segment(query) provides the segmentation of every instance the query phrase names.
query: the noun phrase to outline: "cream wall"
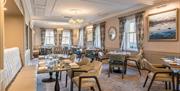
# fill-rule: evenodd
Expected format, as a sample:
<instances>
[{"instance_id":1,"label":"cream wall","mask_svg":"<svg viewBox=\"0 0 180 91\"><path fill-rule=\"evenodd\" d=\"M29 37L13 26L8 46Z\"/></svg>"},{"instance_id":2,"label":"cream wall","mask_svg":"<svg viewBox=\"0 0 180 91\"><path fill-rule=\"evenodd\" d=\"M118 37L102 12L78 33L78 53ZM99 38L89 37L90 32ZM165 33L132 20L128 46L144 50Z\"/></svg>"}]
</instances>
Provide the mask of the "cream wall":
<instances>
[{"instance_id":1,"label":"cream wall","mask_svg":"<svg viewBox=\"0 0 180 91\"><path fill-rule=\"evenodd\" d=\"M149 42L147 38L148 34L147 36L147 23L146 25L147 20L147 18L146 20L148 14L150 14L163 11L169 10L177 8L180 8L180 1L178 0L177 1L169 3L168 3L166 7L164 7L158 8L156 7L160 5L150 7L145 10L145 12L146 10L144 19L145 27L144 25L145 32L144 30L145 34L144 42L143 46L144 44L144 50L149 51L167 52L169 52L180 53L180 29L177 31L179 31L178 34L179 36L178 41L172 42ZM112 17L114 18L107 19L106 22L106 31L105 42L105 46L107 49L114 48L112 49L116 48L119 48L119 22L118 17ZM117 29L117 36L115 40L113 41L109 40L108 35L108 30L110 26L115 26ZM132 14L132 12L129 12L129 13L121 15L119 15L119 17L121 16L125 16L131 14ZM134 14L135 13L142 10L136 10L138 11L133 11ZM179 23L178 25L180 28L180 23ZM177 16L180 17L180 14ZM180 22L180 19L179 17L179 22ZM180 12L180 9L179 10Z\"/></svg>"},{"instance_id":2,"label":"cream wall","mask_svg":"<svg viewBox=\"0 0 180 91\"><path fill-rule=\"evenodd\" d=\"M21 56L23 63L24 61L25 45L25 40L24 33L25 35L24 31L25 32L24 28L25 30L24 24L24 20L23 16L6 15L5 15L5 48L18 47L20 48Z\"/></svg>"},{"instance_id":3,"label":"cream wall","mask_svg":"<svg viewBox=\"0 0 180 91\"><path fill-rule=\"evenodd\" d=\"M148 41L148 37L147 39L148 34L147 31L148 33L147 27L147 23L146 23L147 21L146 16L147 18L148 14L151 14L164 11L173 9L178 8L179 8L180 11L180 1L178 0L178 1L167 4L167 6L159 8L157 8L157 6L150 8L146 11L145 16L145 27L144 25L145 29L145 34L144 45L143 43L144 47L144 50L149 51L154 51L163 52L167 52L180 53L180 28L179 28L179 29L178 32L178 37L179 35L178 41L172 42L152 42ZM178 15L179 21L180 22L180 18L180 14ZM179 26L177 27L180 27L180 25L180 23L177 25Z\"/></svg>"},{"instance_id":4,"label":"cream wall","mask_svg":"<svg viewBox=\"0 0 180 91\"><path fill-rule=\"evenodd\" d=\"M115 49L120 48L119 45L119 21L118 17L115 17L111 18L105 21L106 23L105 28L106 26L105 32L106 30L105 37L105 48L108 49ZM117 30L117 35L115 40L111 41L109 38L108 33L109 29L111 26L115 27Z\"/></svg>"},{"instance_id":5,"label":"cream wall","mask_svg":"<svg viewBox=\"0 0 180 91\"><path fill-rule=\"evenodd\" d=\"M38 28L34 28L33 31L33 38L32 36L33 40L33 48L40 47L41 45L41 30Z\"/></svg>"}]
</instances>

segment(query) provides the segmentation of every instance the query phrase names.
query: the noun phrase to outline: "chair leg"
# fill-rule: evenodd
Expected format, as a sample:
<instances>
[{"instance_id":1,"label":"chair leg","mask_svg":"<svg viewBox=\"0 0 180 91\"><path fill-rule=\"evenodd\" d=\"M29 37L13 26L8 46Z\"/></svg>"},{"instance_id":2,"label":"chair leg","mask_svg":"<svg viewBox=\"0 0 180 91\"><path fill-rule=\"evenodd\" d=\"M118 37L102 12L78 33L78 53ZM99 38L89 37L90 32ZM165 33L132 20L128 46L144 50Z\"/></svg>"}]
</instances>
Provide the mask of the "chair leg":
<instances>
[{"instance_id":1,"label":"chair leg","mask_svg":"<svg viewBox=\"0 0 180 91\"><path fill-rule=\"evenodd\" d=\"M94 87L90 87L91 90L94 91L95 91Z\"/></svg>"},{"instance_id":2,"label":"chair leg","mask_svg":"<svg viewBox=\"0 0 180 91\"><path fill-rule=\"evenodd\" d=\"M165 88L167 91L167 81L165 81Z\"/></svg>"},{"instance_id":3,"label":"chair leg","mask_svg":"<svg viewBox=\"0 0 180 91\"><path fill-rule=\"evenodd\" d=\"M145 87L146 84L148 79L148 76L147 76L144 83L143 87Z\"/></svg>"},{"instance_id":4,"label":"chair leg","mask_svg":"<svg viewBox=\"0 0 180 91\"><path fill-rule=\"evenodd\" d=\"M148 88L148 91L150 91L150 89L155 78L155 74L152 79Z\"/></svg>"},{"instance_id":5,"label":"chair leg","mask_svg":"<svg viewBox=\"0 0 180 91\"><path fill-rule=\"evenodd\" d=\"M109 77L110 77L111 67L110 63L109 65L108 76Z\"/></svg>"},{"instance_id":6,"label":"chair leg","mask_svg":"<svg viewBox=\"0 0 180 91\"><path fill-rule=\"evenodd\" d=\"M65 87L67 87L68 78L68 74L66 72L66 76Z\"/></svg>"},{"instance_id":7,"label":"chair leg","mask_svg":"<svg viewBox=\"0 0 180 91\"><path fill-rule=\"evenodd\" d=\"M79 78L79 84L78 91L81 91L81 78Z\"/></svg>"},{"instance_id":8,"label":"chair leg","mask_svg":"<svg viewBox=\"0 0 180 91\"><path fill-rule=\"evenodd\" d=\"M171 89L171 82L168 82L169 86L169 89Z\"/></svg>"},{"instance_id":9,"label":"chair leg","mask_svg":"<svg viewBox=\"0 0 180 91\"><path fill-rule=\"evenodd\" d=\"M174 73L172 73L172 85L173 91L175 91L175 84L174 77Z\"/></svg>"},{"instance_id":10,"label":"chair leg","mask_svg":"<svg viewBox=\"0 0 180 91\"><path fill-rule=\"evenodd\" d=\"M61 81L62 73L62 72L58 73L60 74L60 79Z\"/></svg>"},{"instance_id":11,"label":"chair leg","mask_svg":"<svg viewBox=\"0 0 180 91\"><path fill-rule=\"evenodd\" d=\"M136 61L135 61L138 71L141 77L141 75L140 66L138 62Z\"/></svg>"},{"instance_id":12,"label":"chair leg","mask_svg":"<svg viewBox=\"0 0 180 91\"><path fill-rule=\"evenodd\" d=\"M124 77L126 67L126 63L124 61L122 69L122 80Z\"/></svg>"},{"instance_id":13,"label":"chair leg","mask_svg":"<svg viewBox=\"0 0 180 91\"><path fill-rule=\"evenodd\" d=\"M101 88L99 82L97 78L95 78L99 91L101 91Z\"/></svg>"}]
</instances>

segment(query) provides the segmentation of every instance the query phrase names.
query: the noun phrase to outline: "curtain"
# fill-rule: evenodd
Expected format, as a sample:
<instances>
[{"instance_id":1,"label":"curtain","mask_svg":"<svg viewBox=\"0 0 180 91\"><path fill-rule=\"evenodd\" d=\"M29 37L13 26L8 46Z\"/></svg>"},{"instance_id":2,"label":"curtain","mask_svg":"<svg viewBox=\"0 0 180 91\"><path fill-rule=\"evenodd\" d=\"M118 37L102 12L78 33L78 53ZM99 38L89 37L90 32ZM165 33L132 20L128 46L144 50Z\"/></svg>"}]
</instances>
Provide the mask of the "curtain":
<instances>
[{"instance_id":1,"label":"curtain","mask_svg":"<svg viewBox=\"0 0 180 91\"><path fill-rule=\"evenodd\" d=\"M54 42L56 46L57 44L57 29L54 29Z\"/></svg>"},{"instance_id":2,"label":"curtain","mask_svg":"<svg viewBox=\"0 0 180 91\"><path fill-rule=\"evenodd\" d=\"M95 30L95 34L94 47L99 48L101 48L101 38L100 25L97 25Z\"/></svg>"},{"instance_id":3,"label":"curtain","mask_svg":"<svg viewBox=\"0 0 180 91\"><path fill-rule=\"evenodd\" d=\"M126 18L124 17L120 17L119 20L119 36L120 44L119 44L121 48L122 51L123 49L123 40L124 34L125 28L124 30L125 26Z\"/></svg>"},{"instance_id":4,"label":"curtain","mask_svg":"<svg viewBox=\"0 0 180 91\"><path fill-rule=\"evenodd\" d=\"M45 42L45 29L41 29L41 46L43 46Z\"/></svg>"},{"instance_id":5,"label":"curtain","mask_svg":"<svg viewBox=\"0 0 180 91\"><path fill-rule=\"evenodd\" d=\"M100 32L101 34L100 33L101 39L101 45L102 49L105 49L105 22L101 22L103 23L100 23Z\"/></svg>"},{"instance_id":6,"label":"curtain","mask_svg":"<svg viewBox=\"0 0 180 91\"><path fill-rule=\"evenodd\" d=\"M59 44L61 47L62 43L62 38L63 30L61 30L59 36Z\"/></svg>"},{"instance_id":7,"label":"curtain","mask_svg":"<svg viewBox=\"0 0 180 91\"><path fill-rule=\"evenodd\" d=\"M140 12L140 13L135 14L136 28L136 32L137 46L137 47L140 52L140 49L143 49L143 44L144 34L143 21L144 12Z\"/></svg>"},{"instance_id":8,"label":"curtain","mask_svg":"<svg viewBox=\"0 0 180 91\"><path fill-rule=\"evenodd\" d=\"M80 31L79 34L79 42L78 46L81 47L85 46L84 45L84 32L83 28L78 31Z\"/></svg>"},{"instance_id":9,"label":"curtain","mask_svg":"<svg viewBox=\"0 0 180 91\"><path fill-rule=\"evenodd\" d=\"M86 28L84 26L83 31L84 31L83 34L83 43L85 44L83 44L85 48L86 46L87 39Z\"/></svg>"},{"instance_id":10,"label":"curtain","mask_svg":"<svg viewBox=\"0 0 180 91\"><path fill-rule=\"evenodd\" d=\"M96 28L96 24L93 25L93 31L92 29L93 35L93 45L95 48L95 39L96 35L95 37L96 33L95 35Z\"/></svg>"},{"instance_id":11,"label":"curtain","mask_svg":"<svg viewBox=\"0 0 180 91\"><path fill-rule=\"evenodd\" d=\"M73 45L73 30L70 30L70 36L71 40L70 41L70 45Z\"/></svg>"}]
</instances>

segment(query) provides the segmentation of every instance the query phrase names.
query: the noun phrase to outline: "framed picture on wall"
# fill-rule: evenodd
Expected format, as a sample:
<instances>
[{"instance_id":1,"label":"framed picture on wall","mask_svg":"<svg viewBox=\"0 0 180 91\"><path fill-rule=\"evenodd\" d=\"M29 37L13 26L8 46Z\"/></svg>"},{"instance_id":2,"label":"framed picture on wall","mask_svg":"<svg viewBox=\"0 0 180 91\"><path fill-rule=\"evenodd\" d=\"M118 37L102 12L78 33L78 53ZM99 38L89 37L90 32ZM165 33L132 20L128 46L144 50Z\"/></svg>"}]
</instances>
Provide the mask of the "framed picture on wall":
<instances>
[{"instance_id":1,"label":"framed picture on wall","mask_svg":"<svg viewBox=\"0 0 180 91\"><path fill-rule=\"evenodd\" d=\"M170 10L157 13L148 15L148 35L149 41L176 41L178 36L178 9L172 9L174 10Z\"/></svg>"}]
</instances>

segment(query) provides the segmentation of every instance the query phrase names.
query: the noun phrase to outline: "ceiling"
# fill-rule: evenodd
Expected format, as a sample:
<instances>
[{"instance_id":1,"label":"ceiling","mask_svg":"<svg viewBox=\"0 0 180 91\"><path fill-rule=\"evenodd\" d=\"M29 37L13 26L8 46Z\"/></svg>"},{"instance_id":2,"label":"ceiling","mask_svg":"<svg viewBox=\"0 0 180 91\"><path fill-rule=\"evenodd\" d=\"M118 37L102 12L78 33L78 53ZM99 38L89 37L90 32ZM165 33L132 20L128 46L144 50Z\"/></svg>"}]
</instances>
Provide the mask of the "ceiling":
<instances>
[{"instance_id":1,"label":"ceiling","mask_svg":"<svg viewBox=\"0 0 180 91\"><path fill-rule=\"evenodd\" d=\"M85 21L81 26L85 25L83 24L88 24L104 18L104 17L111 16L114 14L116 14L119 12L127 11L134 8L140 8L145 7L152 4L155 1L163 1L161 0L25 0L31 3L25 5L31 5L29 11L33 13L31 14L32 24L37 27L42 27L49 28L54 27L52 28L61 27L71 27L69 28L75 27L68 23L68 20L72 17L79 17L84 19ZM73 13L72 10L73 9L79 10L78 11L75 15L74 11Z\"/></svg>"}]
</instances>

